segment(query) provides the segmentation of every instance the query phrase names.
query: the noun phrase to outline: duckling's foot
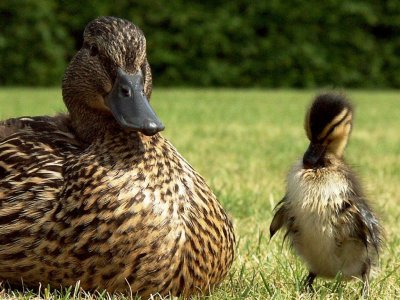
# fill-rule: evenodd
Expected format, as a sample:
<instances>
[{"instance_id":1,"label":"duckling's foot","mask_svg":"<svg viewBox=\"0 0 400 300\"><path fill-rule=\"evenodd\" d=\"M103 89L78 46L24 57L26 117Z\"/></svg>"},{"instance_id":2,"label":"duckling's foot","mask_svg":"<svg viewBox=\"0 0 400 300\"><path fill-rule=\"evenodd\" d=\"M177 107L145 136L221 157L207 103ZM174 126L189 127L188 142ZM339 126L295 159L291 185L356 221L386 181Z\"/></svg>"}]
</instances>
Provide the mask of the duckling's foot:
<instances>
[{"instance_id":1,"label":"duckling's foot","mask_svg":"<svg viewBox=\"0 0 400 300\"><path fill-rule=\"evenodd\" d=\"M308 276L304 279L303 284L303 288L304 292L309 293L314 293L315 291L312 285L317 275L318 274L312 273L314 272L309 272Z\"/></svg>"},{"instance_id":2,"label":"duckling's foot","mask_svg":"<svg viewBox=\"0 0 400 300\"><path fill-rule=\"evenodd\" d=\"M362 299L368 299L370 294L369 280L367 280L363 282L363 285L361 293L362 295Z\"/></svg>"},{"instance_id":3,"label":"duckling's foot","mask_svg":"<svg viewBox=\"0 0 400 300\"><path fill-rule=\"evenodd\" d=\"M366 259L368 260L365 262L362 274L363 285L361 293L363 299L368 299L369 297L370 292L369 281L369 276L371 268L371 263L370 259Z\"/></svg>"}]
</instances>

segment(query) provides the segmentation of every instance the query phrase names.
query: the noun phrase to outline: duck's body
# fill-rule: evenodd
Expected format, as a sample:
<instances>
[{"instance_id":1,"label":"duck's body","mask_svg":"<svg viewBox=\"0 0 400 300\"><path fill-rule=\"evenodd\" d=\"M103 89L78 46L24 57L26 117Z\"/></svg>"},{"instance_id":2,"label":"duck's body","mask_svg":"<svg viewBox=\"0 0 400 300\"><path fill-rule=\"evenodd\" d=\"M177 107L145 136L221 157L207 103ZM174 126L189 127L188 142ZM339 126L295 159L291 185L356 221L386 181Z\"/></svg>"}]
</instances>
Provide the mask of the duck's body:
<instances>
[{"instance_id":1,"label":"duck's body","mask_svg":"<svg viewBox=\"0 0 400 300\"><path fill-rule=\"evenodd\" d=\"M85 110L81 122L74 117L74 107L70 107L71 115L52 118L24 119L4 122L0 127L3 139L0 146L0 280L18 284L22 282L27 285L49 284L54 287L73 285L78 281L85 290L106 289L110 291L130 292L146 297L153 293L189 296L195 293L205 293L225 277L233 260L235 240L232 225L221 206L201 176L192 169L171 144L160 135L149 129L151 136L147 136L136 130L122 128L110 115L100 109L92 117L90 110ZM102 18L97 22L131 26L129 22L113 18ZM81 132L83 126L90 127Z\"/></svg>"},{"instance_id":2,"label":"duck's body","mask_svg":"<svg viewBox=\"0 0 400 300\"><path fill-rule=\"evenodd\" d=\"M295 250L306 263L310 273L307 282L310 286L316 276L334 278L340 271L344 278L358 277L366 281L370 274L371 267L376 266L381 240L381 230L377 220L368 203L356 175L344 161L342 155L351 130L352 110L348 103L340 96L327 94L317 98L310 110L306 119L306 130L311 142L310 146L302 159L294 165L287 178L287 191L285 196L279 204L270 228L271 237L282 227L286 227L286 234Z\"/></svg>"}]
</instances>

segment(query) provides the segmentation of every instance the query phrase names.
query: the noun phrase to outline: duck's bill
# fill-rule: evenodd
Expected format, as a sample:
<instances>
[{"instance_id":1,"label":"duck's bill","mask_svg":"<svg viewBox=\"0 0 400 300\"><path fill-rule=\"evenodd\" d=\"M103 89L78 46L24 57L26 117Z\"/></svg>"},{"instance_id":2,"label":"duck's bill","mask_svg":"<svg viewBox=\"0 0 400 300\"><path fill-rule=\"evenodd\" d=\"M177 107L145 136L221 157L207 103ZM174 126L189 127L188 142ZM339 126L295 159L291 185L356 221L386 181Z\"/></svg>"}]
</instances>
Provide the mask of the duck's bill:
<instances>
[{"instance_id":1,"label":"duck's bill","mask_svg":"<svg viewBox=\"0 0 400 300\"><path fill-rule=\"evenodd\" d=\"M317 167L320 163L323 156L326 150L326 146L319 144L315 143L311 143L308 148L303 157L303 164L305 168L312 168Z\"/></svg>"},{"instance_id":2,"label":"duck's bill","mask_svg":"<svg viewBox=\"0 0 400 300\"><path fill-rule=\"evenodd\" d=\"M115 82L111 91L105 98L105 102L111 111L114 117L121 126L125 128L129 128L149 136L153 135L165 128L151 107L144 93L143 78L140 73L129 75L120 68L118 68Z\"/></svg>"}]
</instances>

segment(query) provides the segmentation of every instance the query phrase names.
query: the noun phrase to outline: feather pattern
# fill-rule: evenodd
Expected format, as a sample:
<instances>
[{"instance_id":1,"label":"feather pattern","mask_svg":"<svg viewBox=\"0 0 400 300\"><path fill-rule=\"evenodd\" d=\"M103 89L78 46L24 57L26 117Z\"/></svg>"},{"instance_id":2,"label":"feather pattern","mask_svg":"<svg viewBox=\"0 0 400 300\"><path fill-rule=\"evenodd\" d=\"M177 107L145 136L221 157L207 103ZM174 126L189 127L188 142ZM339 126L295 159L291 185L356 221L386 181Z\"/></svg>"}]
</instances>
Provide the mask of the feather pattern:
<instances>
[{"instance_id":1,"label":"feather pattern","mask_svg":"<svg viewBox=\"0 0 400 300\"><path fill-rule=\"evenodd\" d=\"M81 287L88 290L105 289L109 291L132 292L145 298L152 294L189 296L198 293L206 293L224 279L234 259L235 237L231 221L203 178L195 171L167 140L158 133L149 137L137 131L121 128L104 105L102 91L113 81L101 83L114 74L116 67L112 67L112 54L116 53L115 65L121 65L121 59L133 73L136 67L149 70L143 47L131 42L144 43L142 33L128 21L109 17L96 19L89 27L91 36L84 42L103 41L99 53L106 48L110 57L99 65L84 46L71 64L64 81L64 98L70 109L70 114L53 117L27 117L0 122L0 280L34 286L40 283L54 287L74 285L79 280ZM86 67L103 74L93 87L93 77L84 77ZM151 75L144 76L144 90L148 98L151 92ZM82 84L68 81L76 73ZM117 42L121 34L131 38ZM111 38L112 46L107 47L108 40L102 34ZM95 95L94 99L84 98L91 94ZM121 29L123 33L115 35Z\"/></svg>"}]
</instances>

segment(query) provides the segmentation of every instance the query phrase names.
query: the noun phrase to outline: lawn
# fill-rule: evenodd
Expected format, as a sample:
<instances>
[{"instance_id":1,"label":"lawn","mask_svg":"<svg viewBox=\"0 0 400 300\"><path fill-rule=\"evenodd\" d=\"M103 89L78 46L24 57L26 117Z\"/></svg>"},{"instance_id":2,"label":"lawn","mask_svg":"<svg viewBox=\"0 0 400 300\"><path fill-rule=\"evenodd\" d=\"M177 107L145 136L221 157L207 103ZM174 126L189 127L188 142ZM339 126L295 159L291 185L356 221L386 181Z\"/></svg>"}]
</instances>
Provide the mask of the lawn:
<instances>
[{"instance_id":1,"label":"lawn","mask_svg":"<svg viewBox=\"0 0 400 300\"><path fill-rule=\"evenodd\" d=\"M152 105L166 126L164 134L178 149L181 153L206 179L234 221L238 240L236 260L228 277L207 299L358 299L361 286L360 281L342 282L338 280L316 280L314 296L301 293L301 280L307 273L302 263L282 241L283 235L279 234L270 242L268 229L272 216L272 209L284 194L286 172L294 161L302 155L308 145L302 125L305 111L316 91L201 89L157 89L153 92ZM355 125L346 154L347 161L359 172L367 192L384 226L386 236L381 260L381 270L371 284L371 299L392 299L400 297L400 97L397 91L349 91L348 95L356 107ZM26 89L20 88L8 89L2 88L0 92L0 118L6 118L14 116L52 114L64 110L59 89ZM67 291L50 291L42 287L41 298L67 299L74 297L74 289ZM36 296L29 292L3 291L0 297L25 299ZM76 296L89 299L95 295L80 292Z\"/></svg>"}]
</instances>

